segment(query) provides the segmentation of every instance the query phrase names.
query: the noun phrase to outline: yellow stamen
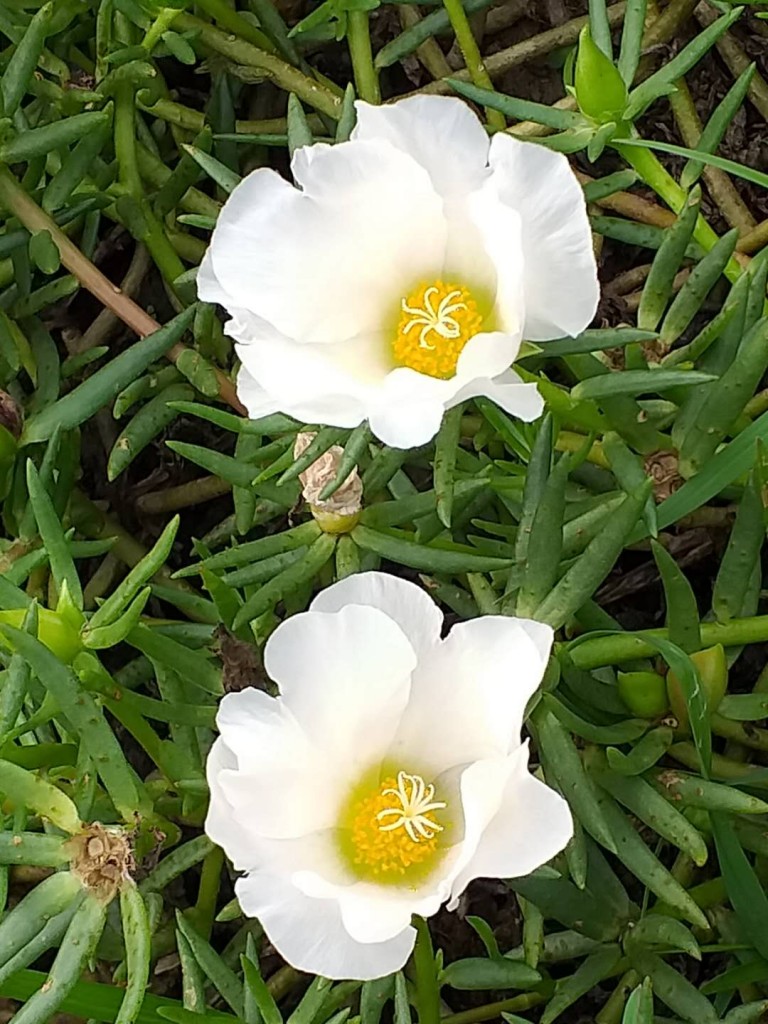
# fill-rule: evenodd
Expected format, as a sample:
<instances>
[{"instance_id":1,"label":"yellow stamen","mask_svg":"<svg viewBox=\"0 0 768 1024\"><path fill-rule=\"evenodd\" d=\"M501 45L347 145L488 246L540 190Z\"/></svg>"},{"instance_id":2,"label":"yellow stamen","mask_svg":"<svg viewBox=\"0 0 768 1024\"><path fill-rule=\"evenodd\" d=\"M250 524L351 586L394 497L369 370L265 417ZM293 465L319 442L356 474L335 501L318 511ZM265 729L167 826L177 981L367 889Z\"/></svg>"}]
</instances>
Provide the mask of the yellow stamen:
<instances>
[{"instance_id":1,"label":"yellow stamen","mask_svg":"<svg viewBox=\"0 0 768 1024\"><path fill-rule=\"evenodd\" d=\"M401 771L380 781L369 778L354 790L342 816L340 835L340 847L346 861L359 877L381 883L403 883L428 874L441 853L440 838L446 826L438 821L439 812L446 808L446 802L435 799L435 788L420 776Z\"/></svg>"},{"instance_id":2,"label":"yellow stamen","mask_svg":"<svg viewBox=\"0 0 768 1024\"><path fill-rule=\"evenodd\" d=\"M466 287L450 282L436 281L421 283L401 301L400 315L393 345L393 354L396 365L409 367L423 374L447 380L455 374L459 355L468 341L483 329L483 318L476 300Z\"/></svg>"}]
</instances>

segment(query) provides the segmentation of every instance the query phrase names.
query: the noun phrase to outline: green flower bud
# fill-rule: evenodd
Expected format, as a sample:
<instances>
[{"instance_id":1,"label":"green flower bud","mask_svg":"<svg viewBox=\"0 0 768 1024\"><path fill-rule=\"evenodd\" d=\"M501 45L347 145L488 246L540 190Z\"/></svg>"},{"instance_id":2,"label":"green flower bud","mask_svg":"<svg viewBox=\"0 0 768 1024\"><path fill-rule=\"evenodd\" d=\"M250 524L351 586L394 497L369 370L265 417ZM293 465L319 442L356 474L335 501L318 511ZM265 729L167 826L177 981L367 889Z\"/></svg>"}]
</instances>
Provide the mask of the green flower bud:
<instances>
[{"instance_id":1,"label":"green flower bud","mask_svg":"<svg viewBox=\"0 0 768 1024\"><path fill-rule=\"evenodd\" d=\"M655 719L664 715L669 710L669 701L667 695L667 685L664 677L654 672L648 671L638 671L636 672L621 672L617 673L619 695L633 715L640 718Z\"/></svg>"},{"instance_id":2,"label":"green flower bud","mask_svg":"<svg viewBox=\"0 0 768 1024\"><path fill-rule=\"evenodd\" d=\"M45 608L38 608L38 639L64 663L69 664L82 649L79 630L74 628L71 622L58 613ZM18 629L22 628L27 609L0 610L0 622ZM12 643L0 634L0 645L12 648Z\"/></svg>"},{"instance_id":3,"label":"green flower bud","mask_svg":"<svg viewBox=\"0 0 768 1024\"><path fill-rule=\"evenodd\" d=\"M706 699L707 709L710 714L717 709L726 692L728 683L728 667L724 649L718 644L713 647L690 654L690 659L697 668ZM690 732L688 709L683 690L677 677L671 670L667 676L667 692L672 710L678 722L680 731L686 734Z\"/></svg>"},{"instance_id":4,"label":"green flower bud","mask_svg":"<svg viewBox=\"0 0 768 1024\"><path fill-rule=\"evenodd\" d=\"M575 89L577 101L581 112L600 123L621 122L628 95L626 86L613 62L601 51L592 38L587 25L581 32L575 69Z\"/></svg>"}]
</instances>

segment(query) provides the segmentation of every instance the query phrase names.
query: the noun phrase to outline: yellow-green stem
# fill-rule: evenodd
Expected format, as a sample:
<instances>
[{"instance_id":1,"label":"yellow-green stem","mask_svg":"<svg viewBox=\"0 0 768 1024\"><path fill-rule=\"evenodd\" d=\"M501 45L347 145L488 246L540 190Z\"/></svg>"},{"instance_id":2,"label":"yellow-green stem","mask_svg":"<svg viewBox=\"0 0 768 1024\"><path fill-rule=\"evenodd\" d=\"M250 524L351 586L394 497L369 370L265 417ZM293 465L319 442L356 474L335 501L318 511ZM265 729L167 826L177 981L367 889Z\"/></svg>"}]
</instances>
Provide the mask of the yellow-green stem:
<instances>
[{"instance_id":1,"label":"yellow-green stem","mask_svg":"<svg viewBox=\"0 0 768 1024\"><path fill-rule=\"evenodd\" d=\"M419 1024L440 1024L440 997L431 936L427 922L421 916L414 916L413 923L417 933L413 956L416 984L416 996Z\"/></svg>"},{"instance_id":2,"label":"yellow-green stem","mask_svg":"<svg viewBox=\"0 0 768 1024\"><path fill-rule=\"evenodd\" d=\"M169 8L163 8L146 33L142 44L150 54L155 46L159 42L163 35L170 27L179 12L179 9Z\"/></svg>"},{"instance_id":3,"label":"yellow-green stem","mask_svg":"<svg viewBox=\"0 0 768 1024\"><path fill-rule=\"evenodd\" d=\"M634 146L624 146L617 142L616 148L629 165L640 175L644 182L656 192L677 214L686 202L687 194L667 171L652 151ZM701 215L697 221L694 231L694 239L707 251L711 250L720 238ZM742 272L742 268L737 260L731 257L723 272L732 283L739 278Z\"/></svg>"},{"instance_id":4,"label":"yellow-green stem","mask_svg":"<svg viewBox=\"0 0 768 1024\"><path fill-rule=\"evenodd\" d=\"M350 10L347 16L347 41L353 68L356 90L359 97L369 103L376 104L381 103L381 97L377 70L374 66L369 27L369 12L365 10Z\"/></svg>"},{"instance_id":5,"label":"yellow-green stem","mask_svg":"<svg viewBox=\"0 0 768 1024\"><path fill-rule=\"evenodd\" d=\"M467 15L462 4L461 0L443 0L444 5L447 12L459 46L472 81L475 86L493 90L493 84L484 63ZM486 108L486 114L489 125L496 130L506 130L506 120L503 114L499 111Z\"/></svg>"}]
</instances>

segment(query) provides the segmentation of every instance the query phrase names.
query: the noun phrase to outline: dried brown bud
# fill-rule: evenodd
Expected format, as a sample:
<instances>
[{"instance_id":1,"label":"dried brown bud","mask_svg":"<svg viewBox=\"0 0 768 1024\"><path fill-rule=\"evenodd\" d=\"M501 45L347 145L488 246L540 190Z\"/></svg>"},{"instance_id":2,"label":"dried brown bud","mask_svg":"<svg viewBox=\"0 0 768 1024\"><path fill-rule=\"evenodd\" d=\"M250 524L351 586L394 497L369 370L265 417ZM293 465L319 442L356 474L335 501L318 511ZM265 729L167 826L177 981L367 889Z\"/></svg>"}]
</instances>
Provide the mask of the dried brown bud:
<instances>
[{"instance_id":1,"label":"dried brown bud","mask_svg":"<svg viewBox=\"0 0 768 1024\"><path fill-rule=\"evenodd\" d=\"M352 470L343 483L329 499L321 499L320 495L325 487L335 479L343 452L340 446L334 445L299 475L303 496L308 503L314 517L323 530L330 533L340 533L349 531L356 525L362 505L362 483L356 468ZM296 437L294 448L294 458L299 458L317 436L311 432L300 432Z\"/></svg>"},{"instance_id":2,"label":"dried brown bud","mask_svg":"<svg viewBox=\"0 0 768 1024\"><path fill-rule=\"evenodd\" d=\"M5 391L0 390L0 426L4 427L17 441L21 435L23 427L23 413L21 408L14 398Z\"/></svg>"},{"instance_id":3,"label":"dried brown bud","mask_svg":"<svg viewBox=\"0 0 768 1024\"><path fill-rule=\"evenodd\" d=\"M662 502L672 495L682 484L683 480L679 473L678 458L675 453L668 451L658 451L647 456L644 463L645 472L653 480L655 502Z\"/></svg>"},{"instance_id":4,"label":"dried brown bud","mask_svg":"<svg viewBox=\"0 0 768 1024\"><path fill-rule=\"evenodd\" d=\"M110 902L119 891L124 881L130 879L135 866L131 844L128 835L123 829L106 827L97 822L90 825L81 833L72 837L67 844L71 859L71 870L80 880L84 887L106 903Z\"/></svg>"}]
</instances>

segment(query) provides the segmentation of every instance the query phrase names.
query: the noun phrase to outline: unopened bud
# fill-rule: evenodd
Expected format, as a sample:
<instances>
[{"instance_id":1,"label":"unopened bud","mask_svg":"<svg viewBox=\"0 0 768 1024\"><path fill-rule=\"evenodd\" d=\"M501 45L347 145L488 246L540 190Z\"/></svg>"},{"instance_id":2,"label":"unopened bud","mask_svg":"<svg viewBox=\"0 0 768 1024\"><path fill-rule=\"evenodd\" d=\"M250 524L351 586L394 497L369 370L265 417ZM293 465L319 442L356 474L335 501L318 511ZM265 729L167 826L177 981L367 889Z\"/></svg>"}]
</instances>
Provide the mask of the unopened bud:
<instances>
[{"instance_id":1,"label":"unopened bud","mask_svg":"<svg viewBox=\"0 0 768 1024\"><path fill-rule=\"evenodd\" d=\"M728 682L728 668L726 656L722 645L718 644L712 647L690 654L690 659L696 667L706 700L707 710L709 714L715 711L726 693ZM680 681L671 670L667 676L667 690L671 707L678 721L680 730L686 734L690 733L690 725L687 702Z\"/></svg>"}]
</instances>

